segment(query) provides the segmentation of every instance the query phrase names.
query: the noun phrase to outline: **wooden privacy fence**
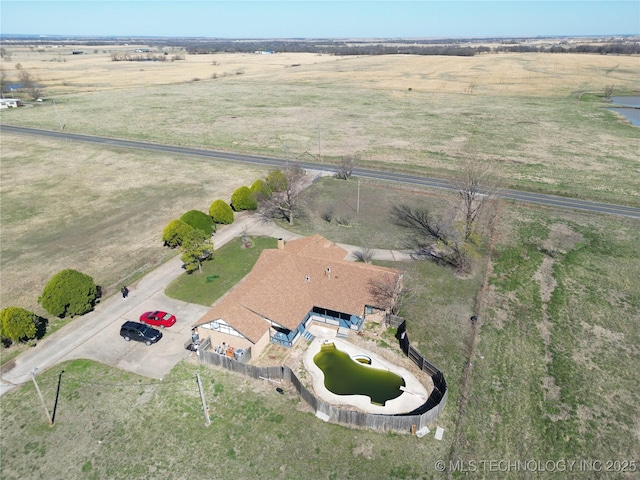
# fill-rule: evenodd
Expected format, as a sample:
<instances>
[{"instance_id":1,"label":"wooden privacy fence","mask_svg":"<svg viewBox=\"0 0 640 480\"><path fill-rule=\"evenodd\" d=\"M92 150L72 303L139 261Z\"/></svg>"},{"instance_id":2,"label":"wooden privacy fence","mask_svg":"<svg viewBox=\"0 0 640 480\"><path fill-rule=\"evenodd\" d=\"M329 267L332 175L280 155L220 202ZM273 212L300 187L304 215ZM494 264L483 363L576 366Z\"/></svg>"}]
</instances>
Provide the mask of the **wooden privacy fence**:
<instances>
[{"instance_id":1,"label":"wooden privacy fence","mask_svg":"<svg viewBox=\"0 0 640 480\"><path fill-rule=\"evenodd\" d=\"M396 328L398 327L405 321L404 318L395 315L389 314L387 314L385 318L385 322L388 327L392 327Z\"/></svg>"},{"instance_id":2,"label":"wooden privacy fence","mask_svg":"<svg viewBox=\"0 0 640 480\"><path fill-rule=\"evenodd\" d=\"M367 413L344 409L325 402L317 397L305 387L288 365L280 366L260 367L247 364L214 352L202 350L198 352L201 363L218 366L253 378L278 382L283 381L289 382L308 405L316 411L316 415L333 422L384 431L414 432L426 426L434 421L445 407L448 395L447 386L442 372L430 363L414 348L409 345L404 322L399 326L398 331L402 330L405 334L400 343L403 350L420 369L431 376L434 384L434 389L425 403L414 411L404 414L387 415ZM404 343L408 346L405 352Z\"/></svg>"}]
</instances>

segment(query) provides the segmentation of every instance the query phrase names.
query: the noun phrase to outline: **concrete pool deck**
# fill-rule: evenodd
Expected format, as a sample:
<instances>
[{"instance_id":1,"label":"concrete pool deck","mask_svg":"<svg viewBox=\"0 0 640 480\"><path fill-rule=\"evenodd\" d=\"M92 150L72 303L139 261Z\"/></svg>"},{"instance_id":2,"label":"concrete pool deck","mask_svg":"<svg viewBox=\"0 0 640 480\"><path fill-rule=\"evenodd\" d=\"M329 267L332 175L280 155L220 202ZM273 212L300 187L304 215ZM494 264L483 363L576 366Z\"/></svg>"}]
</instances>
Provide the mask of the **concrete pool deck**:
<instances>
[{"instance_id":1,"label":"concrete pool deck","mask_svg":"<svg viewBox=\"0 0 640 480\"><path fill-rule=\"evenodd\" d=\"M430 394L414 375L404 368L394 364L365 349L356 346L343 339L336 338L334 330L313 326L311 331L316 337L309 346L303 356L303 363L307 371L311 373L314 391L319 398L334 405L340 406L355 407L359 410L374 414L398 414L411 412L425 403ZM390 371L402 377L405 383L404 392L396 398L388 401L384 406L372 404L370 397L363 395L337 395L327 389L324 384L324 373L313 361L314 356L321 350L321 345L326 341L334 343L337 348L351 356L364 355L372 359L371 367Z\"/></svg>"}]
</instances>

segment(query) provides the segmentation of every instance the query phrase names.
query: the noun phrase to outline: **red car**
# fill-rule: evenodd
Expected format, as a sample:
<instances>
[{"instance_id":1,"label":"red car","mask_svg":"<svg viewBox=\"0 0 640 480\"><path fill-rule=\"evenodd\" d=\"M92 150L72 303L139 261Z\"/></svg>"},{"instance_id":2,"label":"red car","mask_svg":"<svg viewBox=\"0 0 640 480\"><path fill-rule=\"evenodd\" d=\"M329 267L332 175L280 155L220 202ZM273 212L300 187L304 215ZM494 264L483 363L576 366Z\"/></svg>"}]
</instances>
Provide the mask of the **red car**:
<instances>
[{"instance_id":1,"label":"red car","mask_svg":"<svg viewBox=\"0 0 640 480\"><path fill-rule=\"evenodd\" d=\"M164 327L170 327L176 323L176 317L169 313L161 311L144 312L140 317L140 321L149 325Z\"/></svg>"}]
</instances>

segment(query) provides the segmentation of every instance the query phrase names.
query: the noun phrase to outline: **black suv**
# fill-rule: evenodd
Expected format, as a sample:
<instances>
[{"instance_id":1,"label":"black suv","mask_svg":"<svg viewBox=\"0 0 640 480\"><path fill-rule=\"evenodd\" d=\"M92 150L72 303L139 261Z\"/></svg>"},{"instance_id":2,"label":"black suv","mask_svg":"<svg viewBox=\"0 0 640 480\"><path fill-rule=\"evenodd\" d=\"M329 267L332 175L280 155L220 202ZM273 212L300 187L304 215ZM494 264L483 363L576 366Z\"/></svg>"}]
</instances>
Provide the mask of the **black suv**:
<instances>
[{"instance_id":1,"label":"black suv","mask_svg":"<svg viewBox=\"0 0 640 480\"><path fill-rule=\"evenodd\" d=\"M158 342L162 337L162 333L158 330L144 324L130 321L126 321L121 327L120 334L126 341L134 340L144 342L148 345Z\"/></svg>"}]
</instances>

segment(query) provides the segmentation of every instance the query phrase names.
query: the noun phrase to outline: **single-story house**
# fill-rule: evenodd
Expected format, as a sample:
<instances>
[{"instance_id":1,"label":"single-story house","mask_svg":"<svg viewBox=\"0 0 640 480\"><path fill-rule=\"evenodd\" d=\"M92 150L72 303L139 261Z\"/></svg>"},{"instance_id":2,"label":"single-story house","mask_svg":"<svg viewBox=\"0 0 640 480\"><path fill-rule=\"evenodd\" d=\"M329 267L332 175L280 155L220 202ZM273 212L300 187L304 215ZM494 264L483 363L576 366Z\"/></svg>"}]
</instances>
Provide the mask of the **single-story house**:
<instances>
[{"instance_id":1,"label":"single-story house","mask_svg":"<svg viewBox=\"0 0 640 480\"><path fill-rule=\"evenodd\" d=\"M21 99L17 98L4 98L0 99L0 108L4 109L5 108L16 108L20 106L22 102Z\"/></svg>"},{"instance_id":2,"label":"single-story house","mask_svg":"<svg viewBox=\"0 0 640 480\"><path fill-rule=\"evenodd\" d=\"M213 345L226 344L236 348L251 349L251 357L256 358L270 342L291 348L302 336L308 339L313 338L307 329L311 322L318 322L335 329L343 335L353 330L360 330L367 316L382 319L389 305L389 299L379 291L398 292L402 284L402 274L399 270L346 260L348 251L319 235L315 235L286 242L279 240L277 249L264 250L250 273L230 291L213 305L210 311L195 323L201 339L210 336ZM372 288L372 285L385 285L382 289Z\"/></svg>"}]
</instances>

